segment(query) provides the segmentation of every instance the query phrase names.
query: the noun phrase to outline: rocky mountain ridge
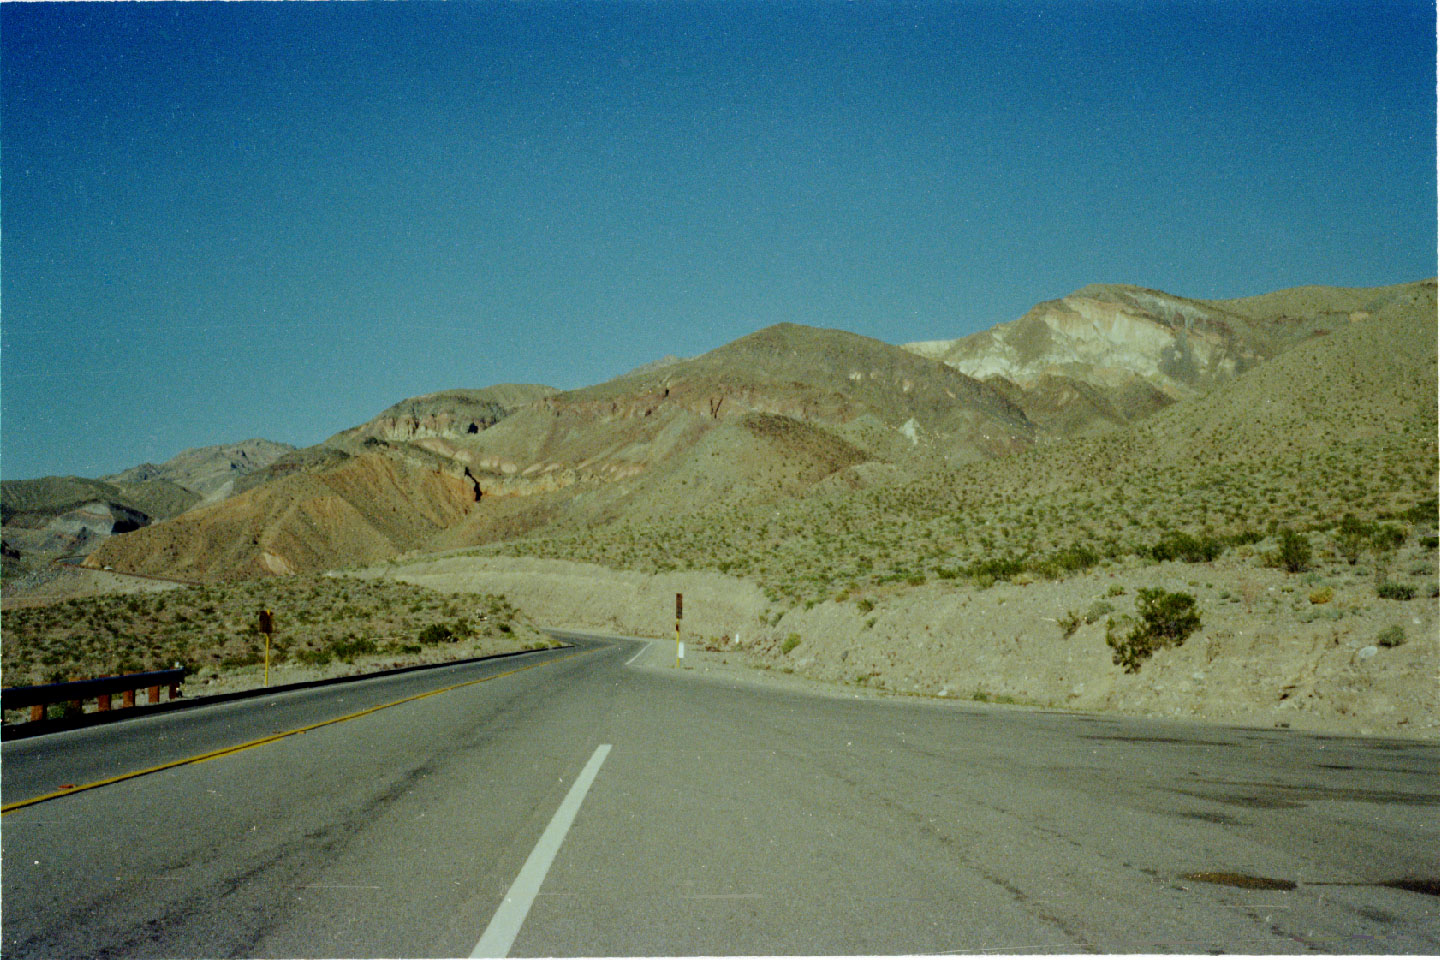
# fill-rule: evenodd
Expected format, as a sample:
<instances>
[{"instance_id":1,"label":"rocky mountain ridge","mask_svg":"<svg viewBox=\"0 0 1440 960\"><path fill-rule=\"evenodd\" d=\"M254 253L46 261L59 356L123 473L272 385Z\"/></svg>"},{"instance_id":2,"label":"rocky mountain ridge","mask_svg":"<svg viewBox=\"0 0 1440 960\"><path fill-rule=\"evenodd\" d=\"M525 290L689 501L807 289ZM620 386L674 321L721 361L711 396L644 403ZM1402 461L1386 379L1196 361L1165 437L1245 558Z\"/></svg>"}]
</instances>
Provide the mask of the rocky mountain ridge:
<instances>
[{"instance_id":1,"label":"rocky mountain ridge","mask_svg":"<svg viewBox=\"0 0 1440 960\"><path fill-rule=\"evenodd\" d=\"M1124 424L1144 417L1176 401L1196 397L1311 337L1324 335L1342 324L1361 322L1415 306L1424 284L1405 284L1370 289L1304 288L1236 300L1195 300L1135 286L1096 284L1054 301L1042 302L1017 320L960 339L905 344L914 353L941 361L1004 392L1042 428L1056 435Z\"/></svg>"},{"instance_id":2,"label":"rocky mountain ridge","mask_svg":"<svg viewBox=\"0 0 1440 960\"><path fill-rule=\"evenodd\" d=\"M0 484L0 513L3 523L7 577L21 574L56 557L87 554L110 536L129 532L178 515L202 503L219 501L230 494L236 481L265 468L295 448L289 445L256 438L243 441L186 450L162 464L145 463L98 479L74 477L46 477L33 480L7 480Z\"/></svg>"},{"instance_id":3,"label":"rocky mountain ridge","mask_svg":"<svg viewBox=\"0 0 1440 960\"><path fill-rule=\"evenodd\" d=\"M401 402L317 447L288 454L251 476L245 495L112 540L91 559L97 564L204 579L323 569L413 552L471 546L546 533L701 514L727 505L744 508L901 482L917 472L1004 460L1043 441L1103 428L1113 430L1221 388L1294 345L1371 316L1434 314L1434 283L1368 290L1283 292L1234 302L1195 301L1134 287L1090 287L1037 307L1015 323L940 346L902 348L850 333L780 323L697 357L644 366L606 383L571 391L516 386L430 394Z\"/></svg>"}]
</instances>

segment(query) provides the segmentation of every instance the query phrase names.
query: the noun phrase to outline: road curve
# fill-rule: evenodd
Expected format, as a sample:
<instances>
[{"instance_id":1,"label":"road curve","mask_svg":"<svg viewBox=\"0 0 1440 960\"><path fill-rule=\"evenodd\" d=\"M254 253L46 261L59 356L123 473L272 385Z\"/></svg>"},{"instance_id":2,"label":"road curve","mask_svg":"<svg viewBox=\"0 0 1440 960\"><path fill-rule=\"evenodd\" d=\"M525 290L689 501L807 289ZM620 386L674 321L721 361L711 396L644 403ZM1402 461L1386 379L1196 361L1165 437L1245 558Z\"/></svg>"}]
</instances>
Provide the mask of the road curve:
<instances>
[{"instance_id":1,"label":"road curve","mask_svg":"<svg viewBox=\"0 0 1440 960\"><path fill-rule=\"evenodd\" d=\"M1440 751L1435 746L907 700L811 696L702 678L665 667L667 650L636 641L576 639L576 649L539 655L517 673L514 662L317 689L4 745L4 802L79 783L311 726L308 731L7 812L0 835L4 906L0 945L5 956L468 956L479 948L519 955L907 954L957 952L1440 953L1440 903L1430 886L1440 874ZM502 914L513 917L505 938L488 934Z\"/></svg>"}]
</instances>

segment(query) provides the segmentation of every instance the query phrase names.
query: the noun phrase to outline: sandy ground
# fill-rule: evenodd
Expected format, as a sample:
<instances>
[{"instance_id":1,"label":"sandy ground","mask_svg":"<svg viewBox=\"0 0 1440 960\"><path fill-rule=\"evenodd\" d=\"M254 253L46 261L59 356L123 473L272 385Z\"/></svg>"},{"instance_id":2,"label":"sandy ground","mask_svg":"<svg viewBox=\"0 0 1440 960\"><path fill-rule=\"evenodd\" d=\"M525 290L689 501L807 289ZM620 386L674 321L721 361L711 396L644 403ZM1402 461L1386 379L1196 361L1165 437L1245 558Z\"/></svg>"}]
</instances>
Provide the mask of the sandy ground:
<instances>
[{"instance_id":1,"label":"sandy ground","mask_svg":"<svg viewBox=\"0 0 1440 960\"><path fill-rule=\"evenodd\" d=\"M465 641L425 648L420 653L358 656L351 663L335 662L321 666L313 666L295 663L272 665L270 672L270 686L352 676L360 676L390 669L427 664L445 663L526 649L528 645L550 639L521 636L516 638L491 638ZM187 679L183 687L185 696L194 697L236 692L264 686L263 664L243 667L221 670L209 669Z\"/></svg>"},{"instance_id":2,"label":"sandy ground","mask_svg":"<svg viewBox=\"0 0 1440 960\"><path fill-rule=\"evenodd\" d=\"M81 569L55 564L46 564L20 577L7 580L3 586L3 604L6 609L43 605L64 600L121 593L156 592L176 589L184 585L177 582L127 575L100 570Z\"/></svg>"},{"instance_id":3,"label":"sandy ground","mask_svg":"<svg viewBox=\"0 0 1440 960\"><path fill-rule=\"evenodd\" d=\"M875 608L863 611L855 598L786 610L770 606L754 584L712 573L639 574L553 560L453 557L386 565L361 575L394 577L442 591L500 592L537 622L548 626L658 638L645 657L674 658L674 593L685 593L683 632L691 669L822 684L836 691L871 691L1350 734L1440 739L1440 608L1424 577L1409 577L1422 594L1410 601L1380 600L1375 595L1373 570L1338 563L1301 576L1263 567L1253 553L1240 552L1211 564L1155 563L1132 560L1063 581L1019 585L1003 582L987 589L944 582L868 596ZM1160 651L1133 676L1111 663L1103 618L1065 635L1058 621L1103 600L1118 614L1134 613L1137 589L1154 586L1196 595L1203 626L1179 648ZM1399 624L1407 641L1391 648L1376 643L1380 631ZM1318 604L1310 596L1329 587L1332 597Z\"/></svg>"}]
</instances>

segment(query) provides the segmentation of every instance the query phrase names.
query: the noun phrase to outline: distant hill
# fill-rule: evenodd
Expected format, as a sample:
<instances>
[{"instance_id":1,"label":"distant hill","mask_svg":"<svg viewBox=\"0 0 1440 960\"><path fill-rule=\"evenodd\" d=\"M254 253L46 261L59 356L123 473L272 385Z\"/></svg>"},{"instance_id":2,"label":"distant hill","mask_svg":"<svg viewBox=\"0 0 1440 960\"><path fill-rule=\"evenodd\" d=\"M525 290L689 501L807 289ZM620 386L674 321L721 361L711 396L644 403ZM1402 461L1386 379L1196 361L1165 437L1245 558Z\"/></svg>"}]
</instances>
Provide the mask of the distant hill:
<instances>
[{"instance_id":1,"label":"distant hill","mask_svg":"<svg viewBox=\"0 0 1440 960\"><path fill-rule=\"evenodd\" d=\"M341 432L328 440L327 445L343 449L356 449L356 444L372 438L403 442L431 439L460 439L475 435L493 426L511 413L558 392L555 388L541 385L501 384L482 389L442 391L400 401L365 423Z\"/></svg>"},{"instance_id":2,"label":"distant hill","mask_svg":"<svg viewBox=\"0 0 1440 960\"><path fill-rule=\"evenodd\" d=\"M198 494L202 500L213 501L227 495L235 480L268 466L283 455L294 450L293 446L257 438L240 442L188 449L160 465L146 463L101 479L123 487L154 481L165 481Z\"/></svg>"},{"instance_id":3,"label":"distant hill","mask_svg":"<svg viewBox=\"0 0 1440 960\"><path fill-rule=\"evenodd\" d=\"M1127 285L1091 285L1058 300L1041 303L1019 319L961 339L907 344L907 348L991 383L1017 403L1037 425L1051 435L1072 435L1082 430L1119 425L1149 415L1175 401L1195 397L1314 336L1322 336L1344 324L1409 309L1426 296L1424 283L1367 289L1303 288L1236 300L1194 300Z\"/></svg>"},{"instance_id":4,"label":"distant hill","mask_svg":"<svg viewBox=\"0 0 1440 960\"><path fill-rule=\"evenodd\" d=\"M536 386L443 391L404 401L315 447L287 454L238 482L239 496L109 540L91 559L118 569L205 579L311 571L373 561L406 553L510 542L523 551L591 559L614 566L720 565L771 581L831 588L836 578L899 577L967 557L1086 541L1106 550L1172 525L1223 528L1333 514L1350 504L1378 513L1416 502L1433 471L1435 283L1431 281L1364 291L1309 288L1234 301L1198 301L1134 287L1095 286L1035 308L1019 321L963 340L902 348L846 332L780 323L697 357L646 366L600 385L564 392Z\"/></svg>"},{"instance_id":5,"label":"distant hill","mask_svg":"<svg viewBox=\"0 0 1440 960\"><path fill-rule=\"evenodd\" d=\"M1021 411L997 391L951 368L888 344L846 332L783 324L763 330L696 358L647 367L595 387L559 393L544 387L499 387L476 391L446 391L403 401L309 453L312 465L296 467L294 479L276 474L293 456L276 461L270 479L229 502L107 545L95 561L144 572L181 571L185 577L220 577L319 569L411 550L485 543L548 528L609 523L618 518L686 514L718 503L768 502L800 495L833 475L868 462L936 458L962 461L1009 453L1031 444L1034 430ZM253 528L249 542L221 550L212 526ZM409 486L358 482L388 471L437 479ZM349 518L356 528L344 537L318 514ZM422 514L434 521L396 527L384 518Z\"/></svg>"},{"instance_id":6,"label":"distant hill","mask_svg":"<svg viewBox=\"0 0 1440 960\"><path fill-rule=\"evenodd\" d=\"M180 514L202 502L222 499L232 488L235 480L265 467L294 447L265 440L254 439L236 443L187 450L161 465L146 463L100 479L57 477L0 481L0 518L3 522L7 576L14 576L55 557L88 553L110 536L131 531Z\"/></svg>"},{"instance_id":7,"label":"distant hill","mask_svg":"<svg viewBox=\"0 0 1440 960\"><path fill-rule=\"evenodd\" d=\"M1318 328L1339 313L1329 333L1302 337L1293 346L1202 395L1175 401L1148 417L1095 434L1051 440L1012 455L956 465L925 462L903 466L867 486L821 485L811 494L760 507L721 503L694 516L623 519L605 526L553 526L543 535L496 546L494 552L585 561L640 571L714 569L756 581L778 602L819 602L842 591L892 589L894 584L954 579L966 570L993 570L991 578L1019 573L1026 563L1063 565L1140 554L1173 532L1257 540L1280 524L1307 531L1328 531L1348 513L1367 523L1406 517L1423 535L1434 533L1437 466L1436 285L1432 280L1394 290L1375 311L1350 319L1351 304L1376 302L1348 290L1311 302L1316 314L1293 319Z\"/></svg>"}]
</instances>

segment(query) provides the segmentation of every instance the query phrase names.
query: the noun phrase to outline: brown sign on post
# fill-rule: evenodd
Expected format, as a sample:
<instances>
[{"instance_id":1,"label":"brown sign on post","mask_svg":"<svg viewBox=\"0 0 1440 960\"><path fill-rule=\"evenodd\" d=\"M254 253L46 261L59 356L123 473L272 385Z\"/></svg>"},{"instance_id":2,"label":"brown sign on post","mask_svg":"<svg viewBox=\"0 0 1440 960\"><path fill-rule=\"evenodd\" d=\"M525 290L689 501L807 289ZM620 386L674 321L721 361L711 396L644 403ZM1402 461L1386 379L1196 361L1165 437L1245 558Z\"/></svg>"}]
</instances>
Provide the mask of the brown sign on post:
<instances>
[{"instance_id":1,"label":"brown sign on post","mask_svg":"<svg viewBox=\"0 0 1440 960\"><path fill-rule=\"evenodd\" d=\"M268 637L273 634L274 630L273 617L272 611L268 609L264 609L260 611L258 619L258 632Z\"/></svg>"},{"instance_id":2,"label":"brown sign on post","mask_svg":"<svg viewBox=\"0 0 1440 960\"><path fill-rule=\"evenodd\" d=\"M677 591L676 598L676 614L675 614L677 621L683 619L683 595Z\"/></svg>"}]
</instances>

